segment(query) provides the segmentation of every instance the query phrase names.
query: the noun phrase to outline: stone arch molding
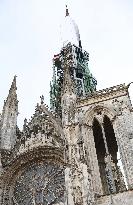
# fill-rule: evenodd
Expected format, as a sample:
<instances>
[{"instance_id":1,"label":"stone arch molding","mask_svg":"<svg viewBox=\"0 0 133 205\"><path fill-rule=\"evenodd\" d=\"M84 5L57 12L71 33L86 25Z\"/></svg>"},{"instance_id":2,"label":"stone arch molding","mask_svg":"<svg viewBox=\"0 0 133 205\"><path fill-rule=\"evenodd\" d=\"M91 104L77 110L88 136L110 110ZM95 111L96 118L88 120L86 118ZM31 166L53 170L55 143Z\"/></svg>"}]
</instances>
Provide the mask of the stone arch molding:
<instances>
[{"instance_id":1,"label":"stone arch molding","mask_svg":"<svg viewBox=\"0 0 133 205\"><path fill-rule=\"evenodd\" d=\"M99 106L94 106L90 108L92 109L87 110L85 114L84 121L83 119L83 124L86 124L90 126L91 127L93 123L94 117L100 122L98 123L102 123L103 121L104 116L106 115L110 120L112 123L115 120L116 116L116 112L112 110L107 107L98 105Z\"/></svg>"},{"instance_id":2,"label":"stone arch molding","mask_svg":"<svg viewBox=\"0 0 133 205\"><path fill-rule=\"evenodd\" d=\"M16 158L13 163L9 166L5 174L4 172L2 176L2 202L1 200L2 205L12 205L12 196L14 188L15 183L17 179L17 177L21 176L21 175L26 169L35 164L43 164L52 165L57 167L60 169L65 170L65 165L64 161L63 154L60 150L61 149L56 148L53 150L49 149L49 147L41 148L40 146L40 148L32 150L32 151L25 153Z\"/></svg>"}]
</instances>

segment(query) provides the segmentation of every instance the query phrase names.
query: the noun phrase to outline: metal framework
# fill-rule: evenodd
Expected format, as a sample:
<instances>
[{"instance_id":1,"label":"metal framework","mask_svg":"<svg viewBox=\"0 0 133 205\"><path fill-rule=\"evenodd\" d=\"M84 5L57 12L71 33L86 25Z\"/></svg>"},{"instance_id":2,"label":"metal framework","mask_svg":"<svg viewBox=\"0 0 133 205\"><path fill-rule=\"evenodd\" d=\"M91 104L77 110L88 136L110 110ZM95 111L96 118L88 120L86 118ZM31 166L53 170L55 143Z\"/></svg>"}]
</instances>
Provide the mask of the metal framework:
<instances>
[{"instance_id":1,"label":"metal framework","mask_svg":"<svg viewBox=\"0 0 133 205\"><path fill-rule=\"evenodd\" d=\"M89 56L89 54L80 47L75 46L74 44L69 43L64 47L62 48L61 52L57 55L54 56L53 61L53 77L51 82L50 83L50 103L51 109L55 111L59 114L61 115L61 97L63 85L63 80L64 68L63 61L66 56L64 55L66 55L64 51L66 48L70 51L67 55L67 60L69 60L69 65L68 65L71 77L74 83L76 93L78 97L84 96L84 95L95 92L96 90L97 81L96 80L91 73L88 66Z\"/></svg>"}]
</instances>

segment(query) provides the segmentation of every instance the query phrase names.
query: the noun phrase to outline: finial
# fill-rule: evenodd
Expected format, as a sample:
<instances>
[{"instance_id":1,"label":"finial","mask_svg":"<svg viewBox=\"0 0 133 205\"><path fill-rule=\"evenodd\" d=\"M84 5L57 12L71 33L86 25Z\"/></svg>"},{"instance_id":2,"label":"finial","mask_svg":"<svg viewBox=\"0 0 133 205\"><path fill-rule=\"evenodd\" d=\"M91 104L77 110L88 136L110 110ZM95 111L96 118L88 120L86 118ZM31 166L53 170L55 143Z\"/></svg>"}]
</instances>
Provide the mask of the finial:
<instances>
[{"instance_id":1,"label":"finial","mask_svg":"<svg viewBox=\"0 0 133 205\"><path fill-rule=\"evenodd\" d=\"M27 125L27 119L25 117L24 121L24 125Z\"/></svg>"},{"instance_id":2,"label":"finial","mask_svg":"<svg viewBox=\"0 0 133 205\"><path fill-rule=\"evenodd\" d=\"M17 76L15 75L12 82L11 89L15 89L16 90L17 89L16 84L16 80Z\"/></svg>"},{"instance_id":3,"label":"finial","mask_svg":"<svg viewBox=\"0 0 133 205\"><path fill-rule=\"evenodd\" d=\"M15 75L13 79L13 82L16 83L16 81L17 75Z\"/></svg>"},{"instance_id":4,"label":"finial","mask_svg":"<svg viewBox=\"0 0 133 205\"><path fill-rule=\"evenodd\" d=\"M69 12L66 4L66 16L69 16Z\"/></svg>"},{"instance_id":5,"label":"finial","mask_svg":"<svg viewBox=\"0 0 133 205\"><path fill-rule=\"evenodd\" d=\"M44 96L42 96L44 95L40 96L41 102L41 104L44 104Z\"/></svg>"},{"instance_id":6,"label":"finial","mask_svg":"<svg viewBox=\"0 0 133 205\"><path fill-rule=\"evenodd\" d=\"M15 75L12 82L11 86L9 90L9 94L13 95L12 94L13 92L16 96L17 85L16 87L16 77L18 76Z\"/></svg>"}]
</instances>

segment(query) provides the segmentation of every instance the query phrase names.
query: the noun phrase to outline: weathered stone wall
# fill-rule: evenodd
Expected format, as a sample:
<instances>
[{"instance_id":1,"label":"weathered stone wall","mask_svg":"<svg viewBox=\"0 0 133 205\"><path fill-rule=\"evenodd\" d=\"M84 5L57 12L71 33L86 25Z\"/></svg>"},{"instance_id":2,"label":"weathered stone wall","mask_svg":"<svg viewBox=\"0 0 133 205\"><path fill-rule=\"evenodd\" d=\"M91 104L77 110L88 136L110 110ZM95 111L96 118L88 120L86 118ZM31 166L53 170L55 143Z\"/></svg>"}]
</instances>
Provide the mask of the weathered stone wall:
<instances>
[{"instance_id":1,"label":"weathered stone wall","mask_svg":"<svg viewBox=\"0 0 133 205\"><path fill-rule=\"evenodd\" d=\"M100 175L99 170L97 158L94 139L92 128L92 126L88 126L86 123L86 125L82 125L83 127L82 129L83 131L82 135L83 133L84 143L85 147L86 155L85 154L86 158L87 164L90 170L92 177L92 183L94 191L96 195L102 195L103 193L102 188Z\"/></svg>"},{"instance_id":2,"label":"weathered stone wall","mask_svg":"<svg viewBox=\"0 0 133 205\"><path fill-rule=\"evenodd\" d=\"M77 106L80 118L81 118L84 125L85 123L88 127L88 133L84 135L89 146L88 147L88 154L90 157L90 169L92 170L94 183L94 188L96 194L97 190L96 186L99 187L99 191L100 193L100 188L99 169L97 163L97 158L95 148L94 139L92 139L91 144L89 143L89 139L94 138L92 128L94 116L100 123L102 127L102 125L104 116L106 115L110 120L113 126L114 131L117 143L120 153L121 158L129 189L133 187L133 162L132 158L133 154L133 147L132 143L133 135L133 120L132 109L128 93L127 87L124 85L120 87L122 88L113 88L106 90L106 92L103 91L99 92L93 96L86 98L83 99L78 101ZM96 179L97 183L95 183Z\"/></svg>"},{"instance_id":3,"label":"weathered stone wall","mask_svg":"<svg viewBox=\"0 0 133 205\"><path fill-rule=\"evenodd\" d=\"M126 192L115 194L112 195L113 205L126 205L124 204L129 205L133 205L133 191L126 191ZM111 200L110 196L102 196L104 197L99 197L101 198L97 199L97 205L107 205L111 204Z\"/></svg>"},{"instance_id":4,"label":"weathered stone wall","mask_svg":"<svg viewBox=\"0 0 133 205\"><path fill-rule=\"evenodd\" d=\"M108 205L111 201L111 196L103 196L103 191L99 168L96 151L93 130L93 121L94 117L98 120L103 130L103 119L105 115L109 118L113 126L114 131L117 143L120 153L129 189L132 189L133 181L133 162L132 158L133 154L133 128L132 124L133 118L133 114L132 109L128 95L127 88L122 86L121 87L110 91L110 89L106 92L102 92L90 97L77 100L73 90L65 93L62 99L63 107L63 112L62 127L43 106L43 102L41 103L41 107L37 107L35 114L30 123L34 126L30 126L25 122L25 132L23 129L23 134L19 142L19 147L17 151L13 150L14 152L10 159L8 164L6 164L6 170L3 175L5 181L12 177L11 175L10 166L12 167L12 175L14 172L14 167L21 172L23 162L25 164L40 158L49 160L50 159L54 160L56 155L56 160L61 162L64 164L65 174L65 183L66 187L65 200L65 205ZM133 205L133 191L127 191L116 194L112 194L114 205L122 205L126 203L126 205ZM9 200L11 200L9 196L10 187L7 183L3 184L1 180L0 185L0 204L10 204ZM7 187L5 187L5 203L1 202L2 193L3 189L2 185L7 184ZM45 116L41 115L44 111ZM43 124L45 117L47 119ZM28 133L26 137L27 130Z\"/></svg>"},{"instance_id":5,"label":"weathered stone wall","mask_svg":"<svg viewBox=\"0 0 133 205\"><path fill-rule=\"evenodd\" d=\"M95 203L94 202L94 198L92 182L92 177L90 173L89 172L88 165L87 165L85 160L84 143L80 141L81 134L80 131L79 124L74 125L73 123L72 125L64 128L65 135L68 141L68 150L66 154L66 158L68 166L68 168L66 168L66 180L67 200L67 205L76 204L81 204L86 205Z\"/></svg>"}]
</instances>

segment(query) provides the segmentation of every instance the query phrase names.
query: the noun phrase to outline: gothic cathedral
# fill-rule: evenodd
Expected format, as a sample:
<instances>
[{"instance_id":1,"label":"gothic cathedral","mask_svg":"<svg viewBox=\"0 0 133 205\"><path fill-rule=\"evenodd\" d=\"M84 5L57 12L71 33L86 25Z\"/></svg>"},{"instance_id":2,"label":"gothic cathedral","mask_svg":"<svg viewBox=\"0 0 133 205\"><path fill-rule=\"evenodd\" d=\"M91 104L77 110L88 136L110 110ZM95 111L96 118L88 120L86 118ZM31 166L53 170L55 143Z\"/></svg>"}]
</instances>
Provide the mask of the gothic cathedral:
<instances>
[{"instance_id":1,"label":"gothic cathedral","mask_svg":"<svg viewBox=\"0 0 133 205\"><path fill-rule=\"evenodd\" d=\"M82 47L79 31L77 25L71 18L66 7L66 13L65 22L69 31L64 32L71 35L64 36L63 44L60 53L54 56L53 61L53 76L50 85L50 109L44 102L44 97L41 95L41 102L36 105L35 111L30 121L24 120L23 130L21 131L17 125L18 103L16 91L16 75L14 78L7 98L4 102L2 113L0 116L0 205L112 205L133 205L133 110L129 96L128 89L130 84L128 85L123 84L97 91L96 87L97 82L91 73L88 65L89 55Z\"/></svg>"}]
</instances>

